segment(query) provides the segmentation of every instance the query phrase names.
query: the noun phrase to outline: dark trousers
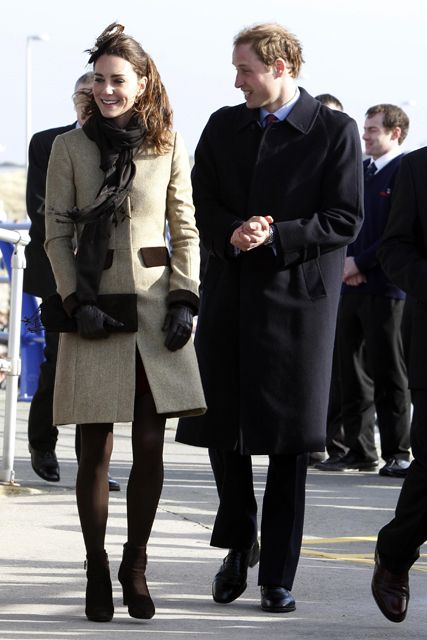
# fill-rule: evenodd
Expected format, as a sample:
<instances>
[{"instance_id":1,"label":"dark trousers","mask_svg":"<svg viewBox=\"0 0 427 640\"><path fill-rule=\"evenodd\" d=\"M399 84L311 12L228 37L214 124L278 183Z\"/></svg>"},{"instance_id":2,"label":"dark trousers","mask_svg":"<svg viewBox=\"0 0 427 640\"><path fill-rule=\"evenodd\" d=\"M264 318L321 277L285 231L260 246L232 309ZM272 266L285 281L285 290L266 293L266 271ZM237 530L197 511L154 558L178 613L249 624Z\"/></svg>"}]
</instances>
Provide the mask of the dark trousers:
<instances>
[{"instance_id":1,"label":"dark trousers","mask_svg":"<svg viewBox=\"0 0 427 640\"><path fill-rule=\"evenodd\" d=\"M339 367L337 343L335 339L333 356L333 360L330 389L329 398L327 419L326 440L326 447L329 457L342 457L348 450L345 444L344 437L344 431L342 422L341 397Z\"/></svg>"},{"instance_id":2,"label":"dark trousers","mask_svg":"<svg viewBox=\"0 0 427 640\"><path fill-rule=\"evenodd\" d=\"M349 449L346 444L343 424L342 409L341 386L341 379L337 337L334 344L333 361L327 418L326 447L329 457L341 457L347 453ZM367 367L364 343L362 343L358 354L354 354L353 364L359 384L363 387L366 398L371 398L371 402L372 410L375 410L373 391L373 383L366 370ZM373 429L369 426L369 435Z\"/></svg>"},{"instance_id":3,"label":"dark trousers","mask_svg":"<svg viewBox=\"0 0 427 640\"><path fill-rule=\"evenodd\" d=\"M406 367L404 363L401 333L401 323L404 301L367 294L354 293L342 295L340 303L337 324L337 334L341 384L342 416L344 429L345 443L356 456L368 460L377 460L377 455L374 437L374 421L376 412L381 444L381 454L385 461L393 457L409 460L410 398L407 383ZM366 382L366 373L360 368L360 351L364 343L367 368L373 383L373 406L371 385Z\"/></svg>"},{"instance_id":4,"label":"dark trousers","mask_svg":"<svg viewBox=\"0 0 427 640\"><path fill-rule=\"evenodd\" d=\"M427 539L427 389L421 389L412 391L412 400L414 409L411 430L411 438L412 450L414 458L404 481L397 505L394 519L379 531L378 540L378 550L381 560L388 569L395 572L408 570L419 556L419 548Z\"/></svg>"},{"instance_id":5,"label":"dark trousers","mask_svg":"<svg viewBox=\"0 0 427 640\"><path fill-rule=\"evenodd\" d=\"M45 347L44 351L45 361L41 364L37 390L34 395L30 406L28 422L28 439L30 444L34 449L42 451L55 450L58 434L58 430L53 424L53 398L56 366L59 338L59 334L50 332L46 332L45 337Z\"/></svg>"},{"instance_id":6,"label":"dark trousers","mask_svg":"<svg viewBox=\"0 0 427 640\"><path fill-rule=\"evenodd\" d=\"M281 585L290 590L292 587L299 559L303 530L305 498L305 485L307 466L307 454L296 455L270 455L262 508L261 529L261 550L258 580L259 585ZM254 492L251 456L211 449L209 453L220 500L210 545L222 548L242 550L248 549L257 538L257 503Z\"/></svg>"}]
</instances>

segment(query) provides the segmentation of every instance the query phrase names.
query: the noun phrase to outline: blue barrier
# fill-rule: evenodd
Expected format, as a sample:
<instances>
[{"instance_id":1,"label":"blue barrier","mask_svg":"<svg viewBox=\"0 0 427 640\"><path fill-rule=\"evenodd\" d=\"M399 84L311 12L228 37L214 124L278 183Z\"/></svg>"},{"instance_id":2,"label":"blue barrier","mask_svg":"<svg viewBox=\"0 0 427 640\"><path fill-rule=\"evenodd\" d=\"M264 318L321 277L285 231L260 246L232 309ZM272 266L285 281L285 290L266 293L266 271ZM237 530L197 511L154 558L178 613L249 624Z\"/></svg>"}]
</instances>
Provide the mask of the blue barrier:
<instances>
[{"instance_id":1,"label":"blue barrier","mask_svg":"<svg viewBox=\"0 0 427 640\"><path fill-rule=\"evenodd\" d=\"M21 369L18 401L31 401L37 388L39 376L40 366L44 359L44 354L43 352L45 344L44 331L41 329L30 333L27 329L25 322L21 322L21 338L20 347ZM23 293L22 306L22 321L26 318L33 318L37 316L38 304L37 299L29 294ZM14 248L12 244L4 241L0 241L0 250L2 254L9 277L11 279L11 260Z\"/></svg>"}]
</instances>

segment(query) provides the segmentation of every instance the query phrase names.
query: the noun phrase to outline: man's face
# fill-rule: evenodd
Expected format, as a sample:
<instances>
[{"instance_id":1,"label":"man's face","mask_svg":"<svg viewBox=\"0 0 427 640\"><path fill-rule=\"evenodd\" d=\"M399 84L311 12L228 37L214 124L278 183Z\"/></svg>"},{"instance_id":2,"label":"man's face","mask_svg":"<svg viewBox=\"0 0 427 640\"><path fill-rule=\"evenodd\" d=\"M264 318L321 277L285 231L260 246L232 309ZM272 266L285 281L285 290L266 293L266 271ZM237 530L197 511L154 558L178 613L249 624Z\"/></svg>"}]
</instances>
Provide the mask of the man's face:
<instances>
[{"instance_id":1,"label":"man's face","mask_svg":"<svg viewBox=\"0 0 427 640\"><path fill-rule=\"evenodd\" d=\"M372 157L374 160L389 152L398 145L398 141L400 137L400 128L396 127L392 129L386 129L383 124L384 114L380 113L366 119L365 121L363 138L365 145L366 154Z\"/></svg>"},{"instance_id":2,"label":"man's face","mask_svg":"<svg viewBox=\"0 0 427 640\"><path fill-rule=\"evenodd\" d=\"M281 79L276 77L274 66L271 68L267 67L258 57L250 44L240 44L235 47L233 53L232 62L236 69L236 74L235 87L243 91L247 107L251 109L263 107L271 112L276 111L282 104L282 84Z\"/></svg>"}]
</instances>

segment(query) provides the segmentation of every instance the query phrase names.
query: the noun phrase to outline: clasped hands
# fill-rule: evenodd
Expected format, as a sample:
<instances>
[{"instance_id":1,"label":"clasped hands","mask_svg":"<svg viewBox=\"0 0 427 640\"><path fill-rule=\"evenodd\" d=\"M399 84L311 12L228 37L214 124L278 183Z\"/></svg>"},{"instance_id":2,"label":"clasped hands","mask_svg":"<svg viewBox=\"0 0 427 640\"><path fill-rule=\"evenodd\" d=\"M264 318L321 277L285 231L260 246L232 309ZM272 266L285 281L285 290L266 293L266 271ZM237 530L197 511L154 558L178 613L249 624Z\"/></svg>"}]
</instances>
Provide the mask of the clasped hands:
<instances>
[{"instance_id":1,"label":"clasped hands","mask_svg":"<svg viewBox=\"0 0 427 640\"><path fill-rule=\"evenodd\" d=\"M230 242L233 246L242 251L248 251L262 245L269 237L270 226L273 222L273 218L268 215L266 216L253 216L236 228L233 233L230 239Z\"/></svg>"}]
</instances>

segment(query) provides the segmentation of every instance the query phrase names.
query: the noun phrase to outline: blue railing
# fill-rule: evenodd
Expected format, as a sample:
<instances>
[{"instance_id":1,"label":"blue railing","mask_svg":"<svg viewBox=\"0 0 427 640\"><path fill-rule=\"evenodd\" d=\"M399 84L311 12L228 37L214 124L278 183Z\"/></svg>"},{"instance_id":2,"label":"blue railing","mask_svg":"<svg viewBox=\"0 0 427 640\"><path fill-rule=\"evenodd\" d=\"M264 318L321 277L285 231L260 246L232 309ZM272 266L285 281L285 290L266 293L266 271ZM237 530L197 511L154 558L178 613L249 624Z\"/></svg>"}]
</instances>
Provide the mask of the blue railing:
<instances>
[{"instance_id":1,"label":"blue railing","mask_svg":"<svg viewBox=\"0 0 427 640\"><path fill-rule=\"evenodd\" d=\"M31 401L34 394L37 388L38 382L40 365L44 358L43 352L45 343L44 332L40 327L36 330L28 331L28 327L25 321L30 318L34 318L38 315L38 311L39 302L34 296L24 293L22 295L22 305L20 335L21 375L20 373L18 401ZM14 244L0 238L0 249L7 272L9 282L11 282L12 267L11 263L14 250ZM5 229L18 232L29 230L30 223L8 223L0 222L0 230ZM0 343L4 343L8 342L9 332L3 329L0 333ZM33 321L34 325L40 324Z\"/></svg>"},{"instance_id":2,"label":"blue railing","mask_svg":"<svg viewBox=\"0 0 427 640\"><path fill-rule=\"evenodd\" d=\"M18 385L21 373L21 361L20 354L21 346L23 295L23 274L25 266L25 246L29 241L28 234L23 234L20 230L12 229L7 229L3 227L0 231L0 242L5 243L2 247L6 266L10 269L10 301L8 346L7 357L0 357L0 370L6 373L6 388L3 442L3 456L0 468L0 481L14 484L14 463L16 428Z\"/></svg>"}]
</instances>

